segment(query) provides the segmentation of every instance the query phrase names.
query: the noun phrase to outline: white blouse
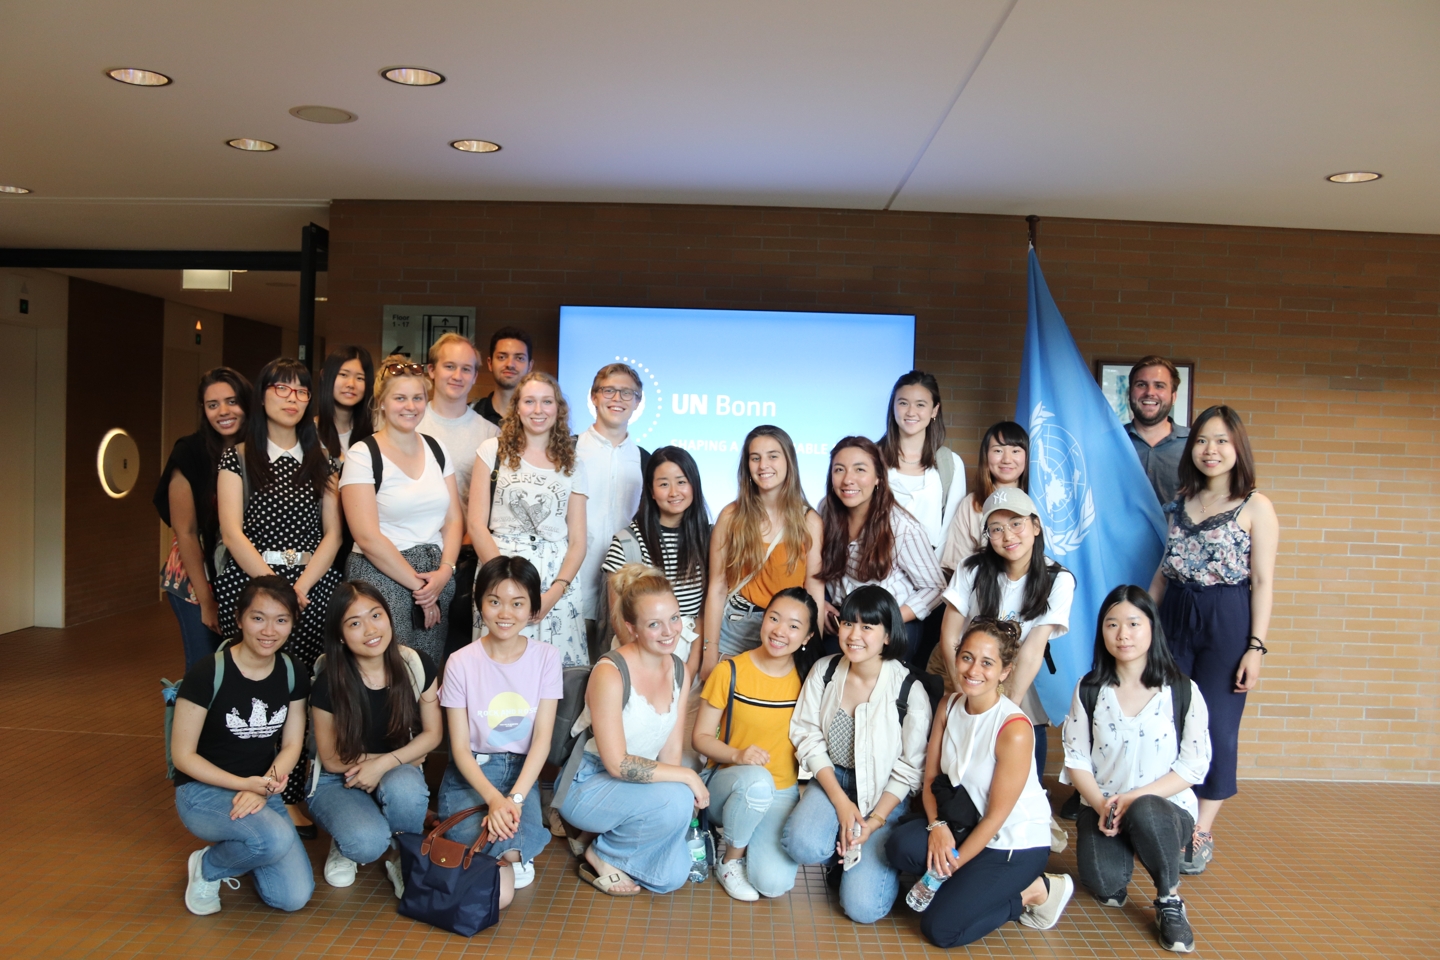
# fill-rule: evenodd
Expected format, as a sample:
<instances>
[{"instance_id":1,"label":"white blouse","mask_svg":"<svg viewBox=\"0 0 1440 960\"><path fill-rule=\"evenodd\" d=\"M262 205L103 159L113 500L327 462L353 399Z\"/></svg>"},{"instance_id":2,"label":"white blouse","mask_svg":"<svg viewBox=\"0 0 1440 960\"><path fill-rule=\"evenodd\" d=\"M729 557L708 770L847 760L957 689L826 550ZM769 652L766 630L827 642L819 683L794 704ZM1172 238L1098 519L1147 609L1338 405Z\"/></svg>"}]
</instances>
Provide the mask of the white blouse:
<instances>
[{"instance_id":1,"label":"white blouse","mask_svg":"<svg viewBox=\"0 0 1440 960\"><path fill-rule=\"evenodd\" d=\"M1070 784L1069 769L1089 770L1094 776L1105 798L1151 784L1172 771L1191 784L1203 783L1211 763L1211 745L1208 727L1208 709L1199 688L1191 681L1191 703L1184 720L1184 741L1177 743L1171 687L1162 688L1134 717L1125 717L1113 686L1102 686L1097 699L1094 725L1086 713L1077 684L1070 712L1063 724L1065 759L1060 782ZM1198 804L1193 790L1186 789L1167 799L1198 819Z\"/></svg>"},{"instance_id":2,"label":"white blouse","mask_svg":"<svg viewBox=\"0 0 1440 960\"><path fill-rule=\"evenodd\" d=\"M946 535L959 504L966 496L966 477L963 463L958 455L943 447L936 451L936 457L949 455L953 460L955 470L950 489L946 498L938 469L931 467L919 476L906 475L893 468L887 471L888 480L896 502L918 520L924 528L928 540L938 559L946 540Z\"/></svg>"}]
</instances>

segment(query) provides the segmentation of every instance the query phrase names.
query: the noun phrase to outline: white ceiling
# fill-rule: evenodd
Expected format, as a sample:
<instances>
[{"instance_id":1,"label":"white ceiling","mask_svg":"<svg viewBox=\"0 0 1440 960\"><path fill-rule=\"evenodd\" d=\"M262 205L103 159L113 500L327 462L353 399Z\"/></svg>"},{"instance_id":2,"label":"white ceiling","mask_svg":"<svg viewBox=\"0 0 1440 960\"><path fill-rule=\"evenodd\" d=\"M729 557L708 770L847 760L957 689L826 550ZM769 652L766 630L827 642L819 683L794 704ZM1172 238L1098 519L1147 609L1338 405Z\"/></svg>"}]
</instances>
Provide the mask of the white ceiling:
<instances>
[{"instance_id":1,"label":"white ceiling","mask_svg":"<svg viewBox=\"0 0 1440 960\"><path fill-rule=\"evenodd\" d=\"M0 197L0 246L295 249L304 223L324 223L332 198L588 200L885 208L1440 233L1440 4L1410 0L890 0L731 0L721 3L454 0L194 3L175 0L53 0L7 5L0 46L0 182L32 187L32 197ZM449 81L425 90L388 84L377 71L401 64L437 68ZM129 88L103 76L116 65L157 69L176 78L164 89ZM319 125L286 113L303 103L341 107L360 116L352 125ZM1349 168L1382 170L1386 178L1366 185L1330 185L1323 176ZM448 140L473 137L500 142L499 154L464 155L447 147ZM247 155L223 144L240 136L273 139L281 150Z\"/></svg>"}]
</instances>

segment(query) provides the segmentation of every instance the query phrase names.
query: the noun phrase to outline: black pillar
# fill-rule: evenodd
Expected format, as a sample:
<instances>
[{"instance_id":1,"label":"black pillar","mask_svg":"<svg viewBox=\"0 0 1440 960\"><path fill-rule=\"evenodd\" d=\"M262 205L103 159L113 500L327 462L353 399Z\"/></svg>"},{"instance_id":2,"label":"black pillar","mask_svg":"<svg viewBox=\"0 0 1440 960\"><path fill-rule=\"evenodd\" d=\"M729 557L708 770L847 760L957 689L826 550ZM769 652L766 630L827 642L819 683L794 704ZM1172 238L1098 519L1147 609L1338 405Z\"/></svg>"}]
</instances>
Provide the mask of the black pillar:
<instances>
[{"instance_id":1,"label":"black pillar","mask_svg":"<svg viewBox=\"0 0 1440 960\"><path fill-rule=\"evenodd\" d=\"M328 269L328 230L311 222L302 229L302 237L300 258L298 359L314 370L318 369L317 359L314 355L314 331L316 280L316 272Z\"/></svg>"}]
</instances>

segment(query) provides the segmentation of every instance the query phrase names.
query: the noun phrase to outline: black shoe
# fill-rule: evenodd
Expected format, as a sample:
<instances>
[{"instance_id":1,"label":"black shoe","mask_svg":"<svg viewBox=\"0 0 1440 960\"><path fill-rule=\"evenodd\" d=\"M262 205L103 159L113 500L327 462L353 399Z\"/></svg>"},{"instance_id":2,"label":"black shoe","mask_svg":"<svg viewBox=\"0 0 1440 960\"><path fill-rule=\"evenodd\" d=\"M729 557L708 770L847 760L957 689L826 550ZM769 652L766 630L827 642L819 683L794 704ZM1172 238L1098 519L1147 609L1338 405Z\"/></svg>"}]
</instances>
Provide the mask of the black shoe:
<instances>
[{"instance_id":1,"label":"black shoe","mask_svg":"<svg viewBox=\"0 0 1440 960\"><path fill-rule=\"evenodd\" d=\"M307 825L297 825L296 830L299 837L303 840L314 840L318 838L318 830L316 824L312 823Z\"/></svg>"},{"instance_id":2,"label":"black shoe","mask_svg":"<svg viewBox=\"0 0 1440 960\"><path fill-rule=\"evenodd\" d=\"M1118 892L1119 893L1097 897L1098 901L1104 906L1114 908L1122 908L1128 903L1128 892L1125 888Z\"/></svg>"},{"instance_id":3,"label":"black shoe","mask_svg":"<svg viewBox=\"0 0 1440 960\"><path fill-rule=\"evenodd\" d=\"M1077 820L1079 811L1081 807L1081 797L1077 789L1062 805L1058 814L1058 818L1066 820L1073 821Z\"/></svg>"},{"instance_id":4,"label":"black shoe","mask_svg":"<svg viewBox=\"0 0 1440 960\"><path fill-rule=\"evenodd\" d=\"M827 888L833 891L839 891L843 874L843 869L839 863L832 864L828 864L824 867L825 881Z\"/></svg>"},{"instance_id":5,"label":"black shoe","mask_svg":"<svg viewBox=\"0 0 1440 960\"><path fill-rule=\"evenodd\" d=\"M1174 952L1186 953L1194 951L1194 937L1186 912L1183 899L1176 897L1154 901L1159 939L1163 947Z\"/></svg>"}]
</instances>

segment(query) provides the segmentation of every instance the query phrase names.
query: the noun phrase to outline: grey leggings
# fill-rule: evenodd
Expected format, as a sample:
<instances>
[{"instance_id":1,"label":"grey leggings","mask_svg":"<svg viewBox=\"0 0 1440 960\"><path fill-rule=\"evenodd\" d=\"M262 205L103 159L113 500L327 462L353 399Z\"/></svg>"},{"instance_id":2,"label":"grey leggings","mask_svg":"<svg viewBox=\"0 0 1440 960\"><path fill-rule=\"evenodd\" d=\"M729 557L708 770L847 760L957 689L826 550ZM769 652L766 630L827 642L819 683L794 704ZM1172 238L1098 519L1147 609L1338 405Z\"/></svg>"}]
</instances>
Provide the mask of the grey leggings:
<instances>
[{"instance_id":1,"label":"grey leggings","mask_svg":"<svg viewBox=\"0 0 1440 960\"><path fill-rule=\"evenodd\" d=\"M1189 813L1167 799L1148 795L1138 798L1127 808L1116 837L1109 837L1100 831L1099 813L1082 804L1077 820L1077 866L1081 882L1099 898L1124 895L1133 874L1134 862L1137 857L1153 879L1158 897L1165 897L1179 884L1179 869L1185 846L1191 839L1194 823Z\"/></svg>"}]
</instances>

